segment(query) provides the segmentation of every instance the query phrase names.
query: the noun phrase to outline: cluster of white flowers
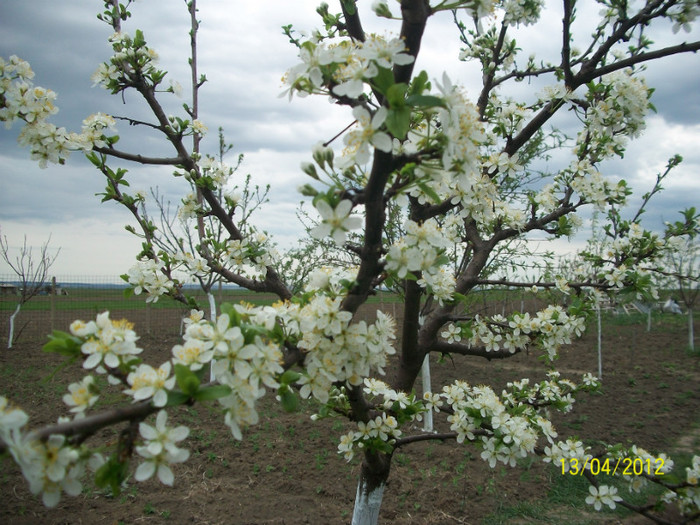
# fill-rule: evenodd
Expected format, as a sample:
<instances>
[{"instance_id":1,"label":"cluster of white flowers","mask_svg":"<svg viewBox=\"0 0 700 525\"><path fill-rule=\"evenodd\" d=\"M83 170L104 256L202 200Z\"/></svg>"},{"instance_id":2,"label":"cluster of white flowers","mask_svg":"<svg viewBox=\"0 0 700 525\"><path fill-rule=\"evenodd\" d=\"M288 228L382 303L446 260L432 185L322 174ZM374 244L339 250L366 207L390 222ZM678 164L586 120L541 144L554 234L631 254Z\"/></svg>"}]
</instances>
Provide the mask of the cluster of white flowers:
<instances>
[{"instance_id":1,"label":"cluster of white flowers","mask_svg":"<svg viewBox=\"0 0 700 525\"><path fill-rule=\"evenodd\" d=\"M63 491L72 496L78 496L82 490L81 479L85 470L86 458L75 448L70 446L63 435L51 435L45 441L29 440L22 430L30 419L24 411L9 404L8 399L0 395L0 439L8 448L13 458L20 467L23 475L29 484L30 491L36 495L41 494L44 505L48 507L56 507Z\"/></svg>"},{"instance_id":2,"label":"cluster of white flowers","mask_svg":"<svg viewBox=\"0 0 700 525\"><path fill-rule=\"evenodd\" d=\"M233 266L238 274L255 279L264 279L267 273L267 267L274 265L275 261L279 260L280 256L267 234L263 232L257 231L251 226L247 236L241 240L232 240L228 241L223 260Z\"/></svg>"},{"instance_id":3,"label":"cluster of white flowers","mask_svg":"<svg viewBox=\"0 0 700 525\"><path fill-rule=\"evenodd\" d=\"M573 162L570 168L571 176L569 182L571 187L583 200L593 204L598 211L605 211L612 200L619 203L624 203L628 192L627 186L621 181L616 183L607 179L586 160L578 160Z\"/></svg>"},{"instance_id":4,"label":"cluster of white flowers","mask_svg":"<svg viewBox=\"0 0 700 525\"><path fill-rule=\"evenodd\" d=\"M691 467L686 467L686 481L689 486L665 493L662 497L665 501L676 501L683 513L688 514L696 513L700 507L700 486L698 482L700 478L700 456L696 455L692 458Z\"/></svg>"},{"instance_id":5,"label":"cluster of white flowers","mask_svg":"<svg viewBox=\"0 0 700 525\"><path fill-rule=\"evenodd\" d=\"M232 176L236 171L234 167L224 162L218 160L210 156L206 156L198 161L198 165L201 177L207 177L213 184L215 189L222 189L230 181Z\"/></svg>"},{"instance_id":6,"label":"cluster of white flowers","mask_svg":"<svg viewBox=\"0 0 700 525\"><path fill-rule=\"evenodd\" d=\"M543 349L550 360L554 359L561 345L570 343L573 337L579 337L585 329L585 318L568 314L561 306L550 305L532 316L528 313L515 313L507 317L497 314L488 319L477 315L472 323L449 323L440 334L449 343L461 342L465 327L471 335L467 342L472 346L483 346L487 352L503 350L513 353L531 346L536 346Z\"/></svg>"},{"instance_id":7,"label":"cluster of white flowers","mask_svg":"<svg viewBox=\"0 0 700 525\"><path fill-rule=\"evenodd\" d=\"M390 247L386 256L386 269L402 280L410 272L420 273L420 278L418 282L423 288L430 291L440 303L451 300L454 291L455 279L453 273L443 265L447 260L444 256L445 251L454 240L453 229L440 227L433 218L419 223L408 219L404 225L405 235Z\"/></svg>"},{"instance_id":8,"label":"cluster of white flowers","mask_svg":"<svg viewBox=\"0 0 700 525\"><path fill-rule=\"evenodd\" d=\"M73 383L68 386L69 393L63 396L63 402L70 407L71 412L76 413L76 417L82 417L87 409L93 406L99 397L96 393L97 389L94 383L94 378L91 374L83 378L80 382Z\"/></svg>"},{"instance_id":9,"label":"cluster of white flowers","mask_svg":"<svg viewBox=\"0 0 700 525\"><path fill-rule=\"evenodd\" d=\"M395 326L392 318L378 310L376 321L370 324L364 321L352 323L352 313L340 310L341 298L318 294L313 297L303 306L290 303L280 303L274 307L288 336L298 340L297 346L305 352L305 370L298 382L301 386L300 395L304 398L312 396L323 403L327 402L334 383L347 383L354 386L361 385L364 379L373 371L383 374L387 361L387 356L396 352L391 343L395 337Z\"/></svg>"},{"instance_id":10,"label":"cluster of white flowers","mask_svg":"<svg viewBox=\"0 0 700 525\"><path fill-rule=\"evenodd\" d=\"M148 295L146 302L157 302L160 296L169 292L175 284L163 273L164 263L159 261L157 262L149 258L143 258L130 268L127 274L127 281L133 288L134 294L138 295L144 292Z\"/></svg>"},{"instance_id":11,"label":"cluster of white flowers","mask_svg":"<svg viewBox=\"0 0 700 525\"><path fill-rule=\"evenodd\" d=\"M159 71L154 67L158 60L158 53L147 45L140 31L133 37L124 32L114 33L109 39L114 52L113 56L108 61L101 64L91 77L94 86L99 85L115 93L127 86L129 81L129 77L140 73L149 76Z\"/></svg>"},{"instance_id":12,"label":"cluster of white flowers","mask_svg":"<svg viewBox=\"0 0 700 525\"><path fill-rule=\"evenodd\" d=\"M184 337L185 345L176 345L173 349L173 354L178 363L185 364L195 371L210 361L216 382L230 387L232 393L218 400L225 409L225 421L236 439L242 439L242 429L258 422L258 414L255 407L256 403L265 393L263 386L274 388L279 386L276 377L284 371L281 366L282 354L278 346L271 341L263 338L258 330L245 323L236 324L235 317L255 318L256 326L267 325L270 330L276 321L276 310L269 308L240 306L236 308L239 313L233 318L227 313L219 315L215 323L203 320L195 321L188 324Z\"/></svg>"},{"instance_id":13,"label":"cluster of white flowers","mask_svg":"<svg viewBox=\"0 0 700 525\"><path fill-rule=\"evenodd\" d=\"M4 121L8 130L15 121L19 120L25 123L17 139L21 145L29 147L31 159L38 161L41 167L46 167L48 163L63 163L72 151L89 151L94 146L106 146L103 132L108 129L113 130L115 123L113 117L100 113L93 115L83 121L82 133L69 132L50 123L45 120L59 111L54 102L57 96L53 91L34 85L31 81L34 75L28 63L12 55L7 61L0 56L0 121Z\"/></svg>"},{"instance_id":14,"label":"cluster of white flowers","mask_svg":"<svg viewBox=\"0 0 700 525\"><path fill-rule=\"evenodd\" d=\"M398 38L387 38L374 34L369 34L364 42L353 40L344 40L330 45L313 39L301 44L299 55L302 62L288 71L284 80L289 87L288 91L290 98L296 93L302 96L312 93L331 93L339 97L359 98L365 92L365 85L379 73L378 67L389 69L395 64L402 65L413 63L413 57L405 53L406 49L404 42Z\"/></svg>"},{"instance_id":15,"label":"cluster of white flowers","mask_svg":"<svg viewBox=\"0 0 700 525\"><path fill-rule=\"evenodd\" d=\"M603 505L607 506L611 509L616 509L616 502L623 500L617 493L618 491L616 487L605 485L601 485L598 487L591 485L589 488L589 496L585 498L586 503L594 506L595 510L600 511Z\"/></svg>"},{"instance_id":16,"label":"cluster of white flowers","mask_svg":"<svg viewBox=\"0 0 700 525\"><path fill-rule=\"evenodd\" d=\"M56 93L38 86L34 87L31 81L35 75L28 63L12 54L7 61L0 56L0 95L3 103L0 109L0 119L4 121L6 128L10 127L15 120L20 119L28 123L40 121L58 112L58 108L54 104Z\"/></svg>"},{"instance_id":17,"label":"cluster of white flowers","mask_svg":"<svg viewBox=\"0 0 700 525\"><path fill-rule=\"evenodd\" d=\"M145 443L135 448L136 452L146 460L138 466L133 477L138 481L144 481L152 477L156 473L161 483L172 487L174 480L174 475L170 467L171 464L185 462L189 457L189 451L178 447L176 443L185 439L189 434L189 428L182 426L171 428L167 426L167 413L164 409L157 414L155 427L143 422L139 424L139 432Z\"/></svg>"},{"instance_id":18,"label":"cluster of white flowers","mask_svg":"<svg viewBox=\"0 0 700 525\"><path fill-rule=\"evenodd\" d=\"M344 135L345 148L339 163L340 167L348 167L354 164L364 165L370 161L370 145L389 154L393 148L392 138L382 129L389 112L385 107L381 107L372 114L362 106L358 106L353 109L353 114L358 126Z\"/></svg>"},{"instance_id":19,"label":"cluster of white flowers","mask_svg":"<svg viewBox=\"0 0 700 525\"><path fill-rule=\"evenodd\" d=\"M650 272L658 267L666 253L676 251L678 247L676 237L661 238L658 234L644 229L640 224L622 220L618 225L619 233L612 239L606 236L596 241L591 250L584 251L582 256L578 253L575 258L576 263L570 270L569 278L580 282L589 281L593 282L597 281L607 285L617 292L624 289L633 290L637 299L653 298L658 299L657 284L650 277ZM590 288L587 292L594 304L598 304L605 299L605 294Z\"/></svg>"},{"instance_id":20,"label":"cluster of white flowers","mask_svg":"<svg viewBox=\"0 0 700 525\"><path fill-rule=\"evenodd\" d=\"M398 423L395 417L384 412L380 415L366 422L358 422L358 430L353 432L349 432L345 435L341 436L338 451L343 454L346 460L349 461L354 457L354 447L368 449L373 447L379 449L384 448L385 444L390 446L395 442L396 438L400 437L402 432L398 427Z\"/></svg>"},{"instance_id":21,"label":"cluster of white flowers","mask_svg":"<svg viewBox=\"0 0 700 525\"><path fill-rule=\"evenodd\" d=\"M442 157L443 168L452 172L457 176L462 173L467 175L480 173L479 152L479 145L484 142L486 137L476 106L467 100L466 96L459 87L453 84L447 74L443 74L442 83L436 83L447 107L438 109L437 118L441 125L442 133L446 141Z\"/></svg>"},{"instance_id":22,"label":"cluster of white flowers","mask_svg":"<svg viewBox=\"0 0 700 525\"><path fill-rule=\"evenodd\" d=\"M521 24L526 26L536 23L539 19L542 7L544 6L544 0L506 0L504 7L505 12L504 21L515 26Z\"/></svg>"},{"instance_id":23,"label":"cluster of white flowers","mask_svg":"<svg viewBox=\"0 0 700 525\"><path fill-rule=\"evenodd\" d=\"M674 23L674 24L672 29L675 35L681 28L686 32L690 32L692 27L691 23L695 21L700 15L700 5L693 0L683 0L669 9L668 16Z\"/></svg>"},{"instance_id":24,"label":"cluster of white flowers","mask_svg":"<svg viewBox=\"0 0 700 525\"><path fill-rule=\"evenodd\" d=\"M362 224L362 219L358 216L351 214L352 210L352 202L346 199L340 201L334 208L324 199L320 197L314 204L321 217L320 223L312 229L310 233L314 238L321 239L328 236L332 237L337 245L341 246L345 243L347 232L359 228Z\"/></svg>"},{"instance_id":25,"label":"cluster of white flowers","mask_svg":"<svg viewBox=\"0 0 700 525\"><path fill-rule=\"evenodd\" d=\"M332 296L338 296L347 291L347 284L353 282L356 278L358 267L339 268L328 266L322 266L314 269L310 275L304 289L307 292L322 292Z\"/></svg>"},{"instance_id":26,"label":"cluster of white flowers","mask_svg":"<svg viewBox=\"0 0 700 525\"><path fill-rule=\"evenodd\" d=\"M397 438L403 435L398 422L408 422L421 419L422 413L433 408L432 404L427 410L424 404L416 399L415 395L393 390L383 381L373 378L365 378L363 390L368 396L369 401L377 404L378 408L382 410L381 414L366 422L358 422L358 427L356 431L351 431L340 437L338 452L344 456L348 462L354 457L356 449L390 452ZM436 399L435 411L443 403Z\"/></svg>"},{"instance_id":27,"label":"cluster of white flowers","mask_svg":"<svg viewBox=\"0 0 700 525\"><path fill-rule=\"evenodd\" d=\"M450 406L453 413L447 417L451 430L457 433L457 441L461 443L465 441L480 442L482 449L481 457L493 467L499 462L514 467L518 459L534 452L539 437L543 436L551 445L545 461L550 461L568 446L552 443L557 434L552 423L540 413L550 406L563 411L568 411L573 403L573 394L579 390L598 389L599 383L593 378L587 376L579 386L568 380L562 379L558 373L551 372L546 380L532 385L528 379L508 384L500 397L488 386L472 386L461 380L444 387L440 395L445 404Z\"/></svg>"},{"instance_id":28,"label":"cluster of white flowers","mask_svg":"<svg viewBox=\"0 0 700 525\"><path fill-rule=\"evenodd\" d=\"M93 369L100 374L119 368L121 364L126 364L143 351L136 344L138 337L133 330L133 325L125 320L113 320L109 318L109 311L97 315L96 320L87 322L77 320L70 324L70 333L82 339L81 352L88 357L83 361L83 367L87 369Z\"/></svg>"},{"instance_id":29,"label":"cluster of white flowers","mask_svg":"<svg viewBox=\"0 0 700 525\"><path fill-rule=\"evenodd\" d=\"M145 363L139 364L137 368L127 375L127 381L131 387L123 392L134 397L134 401L138 401L152 398L153 405L157 407L162 407L166 405L168 400L167 391L173 389L175 385L176 378L171 376L172 366L171 362L165 362L157 369Z\"/></svg>"},{"instance_id":30,"label":"cluster of white flowers","mask_svg":"<svg viewBox=\"0 0 700 525\"><path fill-rule=\"evenodd\" d=\"M604 76L599 84L587 94L591 105L586 114L585 127L579 134L577 141L579 150L591 149L601 159L624 150L628 138L637 137L645 127L645 118L649 108L649 102L650 92L643 79L638 78L626 71L619 71Z\"/></svg>"},{"instance_id":31,"label":"cluster of white flowers","mask_svg":"<svg viewBox=\"0 0 700 525\"><path fill-rule=\"evenodd\" d=\"M595 390L601 385L590 373L585 375L580 386L560 376L559 372L550 372L547 379L532 385L528 379L508 384L500 397L488 386L472 386L463 381L457 381L444 387L440 393L426 393L420 402L414 395L395 391L382 381L371 378L364 379L364 391L382 414L367 422L359 422L357 431L351 431L341 437L337 451L348 460L352 459L357 448L389 452L402 433L398 425L420 419L427 410L439 412L444 405L449 406L448 420L459 444L466 440L480 443L482 450L481 457L493 467L499 462L514 467L518 459L533 453L540 435L549 442L544 461L557 461L562 458L583 458L584 450L581 442L571 441L554 443L557 433L552 424L542 413L550 407L567 412L573 403L573 394L580 390Z\"/></svg>"}]
</instances>

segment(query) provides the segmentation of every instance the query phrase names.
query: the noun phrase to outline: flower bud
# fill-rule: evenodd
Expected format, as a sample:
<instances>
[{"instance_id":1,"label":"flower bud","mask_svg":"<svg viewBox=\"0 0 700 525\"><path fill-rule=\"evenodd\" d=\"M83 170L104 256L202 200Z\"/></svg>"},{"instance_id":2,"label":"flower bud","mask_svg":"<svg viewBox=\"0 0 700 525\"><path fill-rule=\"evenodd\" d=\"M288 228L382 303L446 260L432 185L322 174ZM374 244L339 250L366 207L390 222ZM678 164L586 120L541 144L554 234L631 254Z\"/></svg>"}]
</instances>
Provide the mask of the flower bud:
<instances>
[{"instance_id":1,"label":"flower bud","mask_svg":"<svg viewBox=\"0 0 700 525\"><path fill-rule=\"evenodd\" d=\"M308 162L303 162L302 161L301 166L302 171L308 175L316 180L319 180L319 177L313 164Z\"/></svg>"},{"instance_id":2,"label":"flower bud","mask_svg":"<svg viewBox=\"0 0 700 525\"><path fill-rule=\"evenodd\" d=\"M305 184L305 185L299 187L298 190L302 195L309 197L314 197L318 195L318 191L310 185L309 184Z\"/></svg>"},{"instance_id":3,"label":"flower bud","mask_svg":"<svg viewBox=\"0 0 700 525\"><path fill-rule=\"evenodd\" d=\"M393 16L386 3L381 0L377 0L372 5L372 9L378 17L382 17L391 19Z\"/></svg>"},{"instance_id":4,"label":"flower bud","mask_svg":"<svg viewBox=\"0 0 700 525\"><path fill-rule=\"evenodd\" d=\"M312 154L314 160L323 170L325 163L328 163L329 167L333 167L334 152L332 148L322 145L324 144L320 142L313 147Z\"/></svg>"}]
</instances>

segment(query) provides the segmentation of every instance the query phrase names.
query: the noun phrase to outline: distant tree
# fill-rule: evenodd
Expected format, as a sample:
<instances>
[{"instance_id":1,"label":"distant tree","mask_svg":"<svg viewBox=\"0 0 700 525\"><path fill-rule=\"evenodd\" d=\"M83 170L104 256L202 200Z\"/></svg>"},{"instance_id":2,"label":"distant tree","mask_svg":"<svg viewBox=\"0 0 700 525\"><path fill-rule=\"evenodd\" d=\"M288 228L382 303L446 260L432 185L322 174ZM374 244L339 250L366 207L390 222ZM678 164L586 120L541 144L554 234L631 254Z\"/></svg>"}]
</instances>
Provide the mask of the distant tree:
<instances>
[{"instance_id":1,"label":"distant tree","mask_svg":"<svg viewBox=\"0 0 700 525\"><path fill-rule=\"evenodd\" d=\"M694 332L694 313L700 293L700 244L697 235L689 234L675 238L676 248L668 251L666 262L667 278L664 283L672 289L686 310L688 321L688 347L691 351L695 351ZM698 215L695 208L690 208L683 213L683 220L669 225L669 228L683 230L685 224L694 222L698 220Z\"/></svg>"},{"instance_id":2,"label":"distant tree","mask_svg":"<svg viewBox=\"0 0 700 525\"><path fill-rule=\"evenodd\" d=\"M32 253L32 247L27 245L27 239L25 234L23 243L18 255L12 257L11 250L6 236L0 236L0 256L16 275L18 283L18 302L9 320L9 331L7 349L12 348L14 341L15 320L20 311L21 307L45 289L45 284L51 267L57 258L60 251L60 247L53 255L49 253L50 238L41 246L38 255Z\"/></svg>"}]
</instances>

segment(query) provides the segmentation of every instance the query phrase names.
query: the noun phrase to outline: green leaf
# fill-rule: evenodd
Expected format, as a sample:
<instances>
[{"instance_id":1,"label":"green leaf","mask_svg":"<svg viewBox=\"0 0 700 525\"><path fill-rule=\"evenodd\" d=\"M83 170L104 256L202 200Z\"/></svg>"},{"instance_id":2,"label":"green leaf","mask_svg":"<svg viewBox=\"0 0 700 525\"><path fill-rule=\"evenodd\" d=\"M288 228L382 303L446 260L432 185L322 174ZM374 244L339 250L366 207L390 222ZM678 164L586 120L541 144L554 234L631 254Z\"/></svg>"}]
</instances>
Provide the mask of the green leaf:
<instances>
[{"instance_id":1,"label":"green leaf","mask_svg":"<svg viewBox=\"0 0 700 525\"><path fill-rule=\"evenodd\" d=\"M342 5L348 15L355 15L356 11L355 0L341 0Z\"/></svg>"},{"instance_id":2,"label":"green leaf","mask_svg":"<svg viewBox=\"0 0 700 525\"><path fill-rule=\"evenodd\" d=\"M100 488L104 488L109 487L114 495L118 495L120 492L122 483L125 480L128 473L128 463L119 461L115 454L113 455L95 472L95 484Z\"/></svg>"},{"instance_id":3,"label":"green leaf","mask_svg":"<svg viewBox=\"0 0 700 525\"><path fill-rule=\"evenodd\" d=\"M407 97L406 102L409 106L416 107L445 107L445 103L443 99L439 97L430 95L411 95Z\"/></svg>"},{"instance_id":4,"label":"green leaf","mask_svg":"<svg viewBox=\"0 0 700 525\"><path fill-rule=\"evenodd\" d=\"M75 337L68 333L62 331L54 330L52 334L48 336L49 340L43 347L43 351L47 352L56 353L69 357L75 357L80 356L82 342L79 338Z\"/></svg>"},{"instance_id":5,"label":"green leaf","mask_svg":"<svg viewBox=\"0 0 700 525\"><path fill-rule=\"evenodd\" d=\"M287 387L281 388L280 389L279 393L282 406L285 411L290 413L292 412L296 412L298 407L298 399L294 391Z\"/></svg>"},{"instance_id":6,"label":"green leaf","mask_svg":"<svg viewBox=\"0 0 700 525\"><path fill-rule=\"evenodd\" d=\"M206 401L218 399L226 396L231 394L231 388L226 385L214 385L209 387L203 388L197 391L193 397L198 401Z\"/></svg>"},{"instance_id":7,"label":"green leaf","mask_svg":"<svg viewBox=\"0 0 700 525\"><path fill-rule=\"evenodd\" d=\"M178 406L184 404L190 400L191 396L190 396L178 391L167 391L167 400L166 407L174 406Z\"/></svg>"},{"instance_id":8,"label":"green leaf","mask_svg":"<svg viewBox=\"0 0 700 525\"><path fill-rule=\"evenodd\" d=\"M385 96L390 87L394 85L394 78L393 73L390 69L378 67L378 74L374 76L371 80L372 86Z\"/></svg>"},{"instance_id":9,"label":"green leaf","mask_svg":"<svg viewBox=\"0 0 700 525\"><path fill-rule=\"evenodd\" d=\"M393 136L400 140L405 139L410 126L411 111L409 107L403 106L404 107L392 108L389 109L385 123L386 127Z\"/></svg>"},{"instance_id":10,"label":"green leaf","mask_svg":"<svg viewBox=\"0 0 700 525\"><path fill-rule=\"evenodd\" d=\"M86 153L85 156L92 164L99 168L103 165L103 161L102 157L97 154L93 152L89 152L91 153Z\"/></svg>"},{"instance_id":11,"label":"green leaf","mask_svg":"<svg viewBox=\"0 0 700 525\"><path fill-rule=\"evenodd\" d=\"M183 393L191 397L197 393L200 385L200 380L195 373L190 370L187 366L180 364L175 364L175 370L176 382Z\"/></svg>"},{"instance_id":12,"label":"green leaf","mask_svg":"<svg viewBox=\"0 0 700 525\"><path fill-rule=\"evenodd\" d=\"M441 202L440 198L435 191L423 182L418 181L417 184L421 191L431 198L432 201L437 204Z\"/></svg>"},{"instance_id":13,"label":"green leaf","mask_svg":"<svg viewBox=\"0 0 700 525\"><path fill-rule=\"evenodd\" d=\"M229 303L222 304L220 309L222 314L228 314L230 321L229 326L231 327L240 325L241 319L240 315L233 305Z\"/></svg>"},{"instance_id":14,"label":"green leaf","mask_svg":"<svg viewBox=\"0 0 700 525\"><path fill-rule=\"evenodd\" d=\"M301 374L292 370L287 370L279 377L279 382L283 385L288 385L296 382L301 378Z\"/></svg>"},{"instance_id":15,"label":"green leaf","mask_svg":"<svg viewBox=\"0 0 700 525\"><path fill-rule=\"evenodd\" d=\"M428 80L428 76L427 71L423 70L417 75L416 75L411 83L410 90L409 92L411 96L420 95L424 91L429 88L430 84Z\"/></svg>"},{"instance_id":16,"label":"green leaf","mask_svg":"<svg viewBox=\"0 0 700 525\"><path fill-rule=\"evenodd\" d=\"M137 48L144 46L146 43L144 36L142 31L137 29L133 40L133 45L136 49Z\"/></svg>"},{"instance_id":17,"label":"green leaf","mask_svg":"<svg viewBox=\"0 0 700 525\"><path fill-rule=\"evenodd\" d=\"M453 299L456 301L466 301L467 299L468 298L464 295L456 292L454 293L453 294Z\"/></svg>"},{"instance_id":18,"label":"green leaf","mask_svg":"<svg viewBox=\"0 0 700 525\"><path fill-rule=\"evenodd\" d=\"M398 83L390 86L386 91L387 102L388 101L391 108L403 108L406 104L406 94L408 87L405 83Z\"/></svg>"}]
</instances>

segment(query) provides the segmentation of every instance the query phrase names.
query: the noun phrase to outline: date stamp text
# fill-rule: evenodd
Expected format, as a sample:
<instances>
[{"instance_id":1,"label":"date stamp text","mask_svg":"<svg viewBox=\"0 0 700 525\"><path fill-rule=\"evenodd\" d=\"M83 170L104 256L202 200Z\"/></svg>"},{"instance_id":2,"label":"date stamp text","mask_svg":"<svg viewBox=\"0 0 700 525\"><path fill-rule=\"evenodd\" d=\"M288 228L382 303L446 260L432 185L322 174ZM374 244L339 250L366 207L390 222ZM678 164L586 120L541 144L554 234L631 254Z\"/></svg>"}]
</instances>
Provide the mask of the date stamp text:
<instances>
[{"instance_id":1,"label":"date stamp text","mask_svg":"<svg viewBox=\"0 0 700 525\"><path fill-rule=\"evenodd\" d=\"M663 476L664 458L658 458L654 459L648 458L643 459L639 458L619 458L616 460L608 458L603 459L595 458L589 458L584 461L574 458L563 458L560 460L562 471L562 475L568 474L573 476L582 475L587 470L594 476L603 475L613 475L618 474L630 476L636 475L659 476Z\"/></svg>"}]
</instances>

